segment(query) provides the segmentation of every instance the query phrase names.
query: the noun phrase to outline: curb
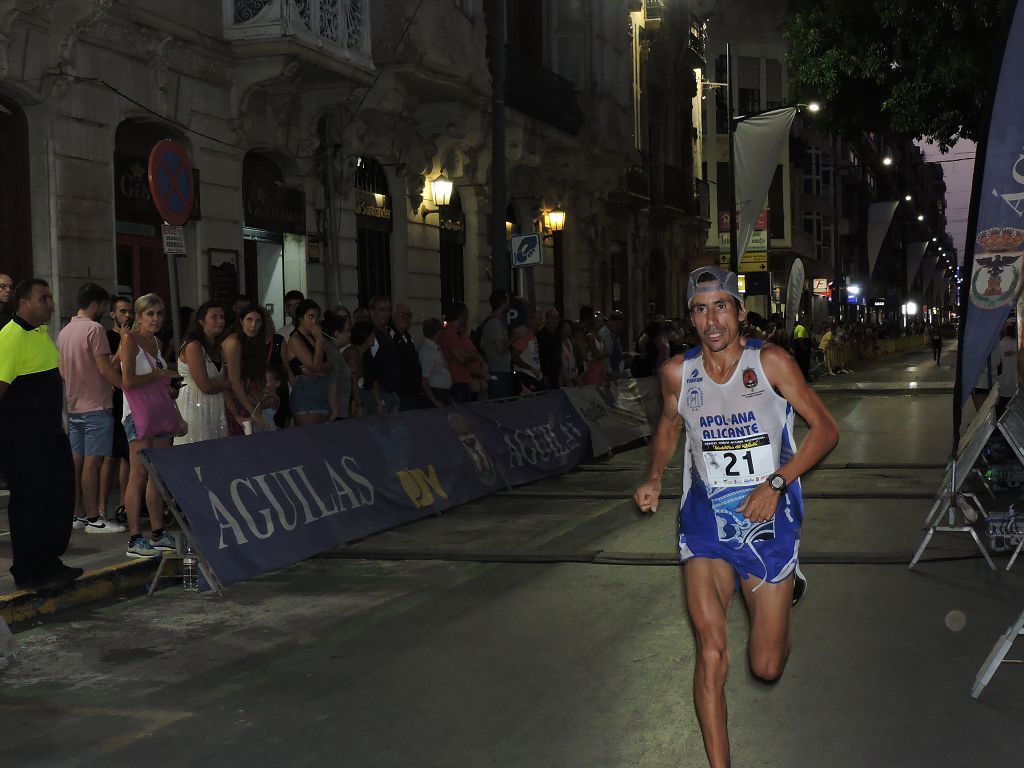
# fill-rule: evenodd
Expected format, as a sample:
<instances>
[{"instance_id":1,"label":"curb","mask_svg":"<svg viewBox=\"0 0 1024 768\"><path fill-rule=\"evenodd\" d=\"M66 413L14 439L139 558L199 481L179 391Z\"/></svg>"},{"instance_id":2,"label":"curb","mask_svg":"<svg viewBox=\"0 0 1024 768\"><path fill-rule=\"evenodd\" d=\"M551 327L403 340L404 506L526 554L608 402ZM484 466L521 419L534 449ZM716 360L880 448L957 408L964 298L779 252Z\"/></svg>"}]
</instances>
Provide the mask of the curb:
<instances>
[{"instance_id":1,"label":"curb","mask_svg":"<svg viewBox=\"0 0 1024 768\"><path fill-rule=\"evenodd\" d=\"M132 560L88 572L63 589L36 592L22 590L0 595L0 615L12 628L77 607L112 598L145 594L162 558L152 558L145 560Z\"/></svg>"}]
</instances>

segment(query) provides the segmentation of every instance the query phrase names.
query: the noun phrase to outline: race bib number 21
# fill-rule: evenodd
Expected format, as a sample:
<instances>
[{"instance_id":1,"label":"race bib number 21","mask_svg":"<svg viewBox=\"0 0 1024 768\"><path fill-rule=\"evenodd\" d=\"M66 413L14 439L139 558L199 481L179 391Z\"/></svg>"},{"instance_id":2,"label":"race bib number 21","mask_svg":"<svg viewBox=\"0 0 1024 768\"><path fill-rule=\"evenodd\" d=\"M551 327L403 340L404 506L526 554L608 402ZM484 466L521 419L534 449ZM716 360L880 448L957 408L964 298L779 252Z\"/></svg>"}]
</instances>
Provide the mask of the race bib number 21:
<instances>
[{"instance_id":1,"label":"race bib number 21","mask_svg":"<svg viewBox=\"0 0 1024 768\"><path fill-rule=\"evenodd\" d=\"M702 451L709 482L712 487L753 485L762 482L776 470L771 442L767 434L728 440L702 441Z\"/></svg>"}]
</instances>

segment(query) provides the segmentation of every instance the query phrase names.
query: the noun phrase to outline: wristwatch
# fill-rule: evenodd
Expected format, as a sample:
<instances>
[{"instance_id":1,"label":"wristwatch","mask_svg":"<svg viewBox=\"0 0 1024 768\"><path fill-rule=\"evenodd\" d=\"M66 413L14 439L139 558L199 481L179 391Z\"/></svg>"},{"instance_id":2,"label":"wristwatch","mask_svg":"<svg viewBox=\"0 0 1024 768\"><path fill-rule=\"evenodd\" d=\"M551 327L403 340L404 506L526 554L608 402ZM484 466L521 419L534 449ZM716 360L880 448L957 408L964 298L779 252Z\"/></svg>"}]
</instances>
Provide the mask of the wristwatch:
<instances>
[{"instance_id":1,"label":"wristwatch","mask_svg":"<svg viewBox=\"0 0 1024 768\"><path fill-rule=\"evenodd\" d=\"M780 493L781 494L787 492L788 484L785 478L780 473L773 473L767 478L767 482L770 488Z\"/></svg>"}]
</instances>

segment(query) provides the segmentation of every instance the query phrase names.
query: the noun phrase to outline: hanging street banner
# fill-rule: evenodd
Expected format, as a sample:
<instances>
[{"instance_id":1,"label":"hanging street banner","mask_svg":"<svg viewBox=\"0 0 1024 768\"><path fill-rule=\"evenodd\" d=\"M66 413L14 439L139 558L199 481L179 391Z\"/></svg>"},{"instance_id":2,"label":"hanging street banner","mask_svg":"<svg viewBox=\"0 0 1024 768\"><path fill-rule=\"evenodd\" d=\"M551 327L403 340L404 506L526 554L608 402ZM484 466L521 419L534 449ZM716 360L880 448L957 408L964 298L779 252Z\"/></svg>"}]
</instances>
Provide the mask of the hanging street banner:
<instances>
[{"instance_id":1,"label":"hanging street banner","mask_svg":"<svg viewBox=\"0 0 1024 768\"><path fill-rule=\"evenodd\" d=\"M791 267L787 287L785 313L785 325L786 333L791 336L798 316L805 275L804 267L800 258L795 258Z\"/></svg>"},{"instance_id":2,"label":"hanging street banner","mask_svg":"<svg viewBox=\"0 0 1024 768\"><path fill-rule=\"evenodd\" d=\"M737 254L741 258L747 249L768 195L772 179L789 138L790 130L797 111L796 107L786 107L743 119L739 118L732 137L735 157L735 189L737 214Z\"/></svg>"},{"instance_id":3,"label":"hanging street banner","mask_svg":"<svg viewBox=\"0 0 1024 768\"><path fill-rule=\"evenodd\" d=\"M874 203L869 206L867 241L867 252L869 264L869 276L872 274L882 245L894 214L899 204L898 200Z\"/></svg>"},{"instance_id":4,"label":"hanging street banner","mask_svg":"<svg viewBox=\"0 0 1024 768\"><path fill-rule=\"evenodd\" d=\"M1020 294L1022 283L1022 253L1024 246L1024 76L1024 0L1019 0L1011 20L993 103L986 140L980 146L984 148L984 163L976 167L963 272L965 277L961 290L966 291L966 300L961 302L962 323L954 401L954 452L958 443L963 405Z\"/></svg>"},{"instance_id":5,"label":"hanging street banner","mask_svg":"<svg viewBox=\"0 0 1024 768\"><path fill-rule=\"evenodd\" d=\"M920 267L924 254L929 244L928 240L921 242L914 242L908 243L906 251L907 265L907 289L909 293ZM923 286L922 293L924 292L925 286Z\"/></svg>"},{"instance_id":6,"label":"hanging street banner","mask_svg":"<svg viewBox=\"0 0 1024 768\"><path fill-rule=\"evenodd\" d=\"M187 518L197 550L225 586L299 562L332 547L477 499L499 490L570 471L588 452L587 426L560 391L509 402L472 404L450 408L406 412L387 418L373 417L148 450L147 457Z\"/></svg>"}]
</instances>

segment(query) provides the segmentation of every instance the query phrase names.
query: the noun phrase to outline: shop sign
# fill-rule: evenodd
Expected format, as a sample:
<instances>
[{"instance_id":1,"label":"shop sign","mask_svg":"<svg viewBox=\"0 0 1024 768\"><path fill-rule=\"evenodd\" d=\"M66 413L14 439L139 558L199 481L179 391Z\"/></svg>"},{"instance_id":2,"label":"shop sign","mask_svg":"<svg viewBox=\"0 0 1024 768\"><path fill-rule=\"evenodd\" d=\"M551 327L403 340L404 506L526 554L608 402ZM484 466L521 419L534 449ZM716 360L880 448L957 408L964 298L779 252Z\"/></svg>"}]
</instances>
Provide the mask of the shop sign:
<instances>
[{"instance_id":1,"label":"shop sign","mask_svg":"<svg viewBox=\"0 0 1024 768\"><path fill-rule=\"evenodd\" d=\"M356 207L355 211L357 215L366 216L372 218L390 221L392 217L392 210L389 196L379 193L374 193L361 190L356 190Z\"/></svg>"},{"instance_id":2,"label":"shop sign","mask_svg":"<svg viewBox=\"0 0 1024 768\"><path fill-rule=\"evenodd\" d=\"M719 211L719 234L724 233L728 234L731 230L730 225L731 211ZM762 230L767 230L768 224L768 213L767 209L762 209L758 216L755 229Z\"/></svg>"},{"instance_id":3,"label":"shop sign","mask_svg":"<svg viewBox=\"0 0 1024 768\"><path fill-rule=\"evenodd\" d=\"M463 213L447 214L443 213L446 209L442 208L442 213L439 218L439 234L442 242L458 244L464 244L466 227L465 222L465 217Z\"/></svg>"},{"instance_id":4,"label":"shop sign","mask_svg":"<svg viewBox=\"0 0 1024 768\"><path fill-rule=\"evenodd\" d=\"M244 226L252 228L266 230L272 232L286 232L303 235L306 231L306 215L305 196L302 190L283 187L275 180L258 173L250 173L243 185Z\"/></svg>"},{"instance_id":5,"label":"shop sign","mask_svg":"<svg viewBox=\"0 0 1024 768\"><path fill-rule=\"evenodd\" d=\"M309 238L307 245L307 259L308 263L321 263L321 243L319 239L315 238Z\"/></svg>"},{"instance_id":6,"label":"shop sign","mask_svg":"<svg viewBox=\"0 0 1024 768\"><path fill-rule=\"evenodd\" d=\"M829 295L828 279L816 278L813 281L813 293L820 296L825 296Z\"/></svg>"}]
</instances>

